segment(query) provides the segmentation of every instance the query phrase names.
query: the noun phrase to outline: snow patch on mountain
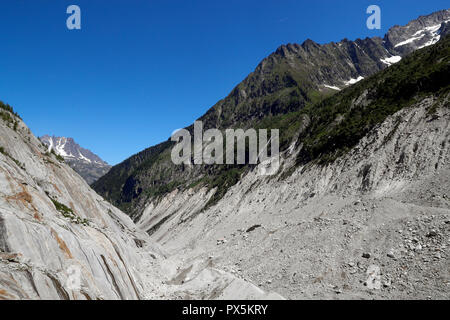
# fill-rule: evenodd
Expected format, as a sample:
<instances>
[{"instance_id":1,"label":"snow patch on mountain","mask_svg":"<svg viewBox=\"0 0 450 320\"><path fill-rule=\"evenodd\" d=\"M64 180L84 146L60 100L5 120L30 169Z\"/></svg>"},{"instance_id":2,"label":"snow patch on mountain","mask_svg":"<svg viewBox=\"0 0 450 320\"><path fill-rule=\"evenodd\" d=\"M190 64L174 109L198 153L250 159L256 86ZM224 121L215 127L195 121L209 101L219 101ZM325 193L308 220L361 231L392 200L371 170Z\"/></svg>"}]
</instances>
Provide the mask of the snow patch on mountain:
<instances>
[{"instance_id":1,"label":"snow patch on mountain","mask_svg":"<svg viewBox=\"0 0 450 320\"><path fill-rule=\"evenodd\" d=\"M436 43L440 40L440 35L435 35L434 37L423 45L418 48L419 49L421 49L428 46L432 45Z\"/></svg>"},{"instance_id":2,"label":"snow patch on mountain","mask_svg":"<svg viewBox=\"0 0 450 320\"><path fill-rule=\"evenodd\" d=\"M355 79L356 78L351 78L351 79L343 83L347 86L354 84L364 79L365 78L361 76L357 76L359 77Z\"/></svg>"},{"instance_id":3,"label":"snow patch on mountain","mask_svg":"<svg viewBox=\"0 0 450 320\"><path fill-rule=\"evenodd\" d=\"M333 86L325 84L323 86L327 88L339 91L341 90L340 88L336 86Z\"/></svg>"},{"instance_id":4,"label":"snow patch on mountain","mask_svg":"<svg viewBox=\"0 0 450 320\"><path fill-rule=\"evenodd\" d=\"M428 27L426 27L414 33L412 37L396 44L394 47L397 48L417 41L422 39L423 38L428 35L432 37L431 40L427 41L424 45L419 46L418 49L420 49L434 44L440 40L440 38L439 31L442 25L442 23L441 23ZM450 20L447 20L443 23L446 23L450 21Z\"/></svg>"},{"instance_id":5,"label":"snow patch on mountain","mask_svg":"<svg viewBox=\"0 0 450 320\"><path fill-rule=\"evenodd\" d=\"M402 57L400 56L391 56L393 57L389 57L382 59L381 58L381 62L388 65L389 66L393 64L398 63L400 60L401 62Z\"/></svg>"}]
</instances>

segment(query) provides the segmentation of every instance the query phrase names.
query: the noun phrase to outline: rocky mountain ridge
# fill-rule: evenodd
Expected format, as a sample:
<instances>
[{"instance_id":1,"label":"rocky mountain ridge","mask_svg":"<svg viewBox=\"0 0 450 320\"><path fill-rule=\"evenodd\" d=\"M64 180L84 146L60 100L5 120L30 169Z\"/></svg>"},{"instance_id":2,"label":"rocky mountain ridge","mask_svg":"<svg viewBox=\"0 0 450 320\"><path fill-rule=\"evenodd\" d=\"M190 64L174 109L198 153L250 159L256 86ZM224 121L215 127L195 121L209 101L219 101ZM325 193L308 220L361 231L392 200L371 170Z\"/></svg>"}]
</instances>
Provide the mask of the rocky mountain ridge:
<instances>
[{"instance_id":1,"label":"rocky mountain ridge","mask_svg":"<svg viewBox=\"0 0 450 320\"><path fill-rule=\"evenodd\" d=\"M448 25L450 21L450 17L449 10L443 10L433 14L419 17L418 19L412 21L405 26L396 26L390 29L384 39L385 46L388 50L403 56L417 50L436 43L442 37L448 34Z\"/></svg>"}]
</instances>

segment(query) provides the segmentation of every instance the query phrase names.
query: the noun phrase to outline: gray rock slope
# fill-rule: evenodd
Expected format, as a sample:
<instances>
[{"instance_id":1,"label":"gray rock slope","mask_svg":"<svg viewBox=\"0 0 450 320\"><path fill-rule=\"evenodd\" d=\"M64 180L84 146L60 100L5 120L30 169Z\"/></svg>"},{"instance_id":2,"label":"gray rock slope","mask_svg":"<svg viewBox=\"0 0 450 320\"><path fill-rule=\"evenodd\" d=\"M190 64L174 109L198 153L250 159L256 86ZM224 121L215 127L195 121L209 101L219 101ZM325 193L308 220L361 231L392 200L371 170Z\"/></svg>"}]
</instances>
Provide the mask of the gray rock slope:
<instances>
[{"instance_id":1,"label":"gray rock slope","mask_svg":"<svg viewBox=\"0 0 450 320\"><path fill-rule=\"evenodd\" d=\"M49 153L52 150L57 154L63 157L66 162L78 173L86 180L89 185L90 185L96 181L110 170L111 166L94 153L87 149L81 147L75 142L73 138L59 137L45 135L39 138L48 148Z\"/></svg>"},{"instance_id":2,"label":"gray rock slope","mask_svg":"<svg viewBox=\"0 0 450 320\"><path fill-rule=\"evenodd\" d=\"M95 194L81 177L65 164L60 162L52 155L46 154L47 150L30 132L23 122L18 119L16 131L9 127L4 121L0 121L0 145L3 151L0 157L0 298L13 299L136 299L144 297L145 293L143 283L136 267L141 259L150 258L151 248L142 258L137 244L146 240L145 234L140 233L128 217ZM68 278L78 268L81 272L82 285L79 291L68 289Z\"/></svg>"},{"instance_id":3,"label":"gray rock slope","mask_svg":"<svg viewBox=\"0 0 450 320\"><path fill-rule=\"evenodd\" d=\"M54 155L47 152L47 148L34 136L18 116L2 109L0 121L0 299L176 299L183 298L202 299L206 298L217 299L254 299L281 298L279 294L265 292L253 284L228 272L219 269L211 263L196 262L195 267L182 271L183 261L167 255L123 213L98 196L78 174ZM78 273L80 281L78 285L75 277Z\"/></svg>"}]
</instances>

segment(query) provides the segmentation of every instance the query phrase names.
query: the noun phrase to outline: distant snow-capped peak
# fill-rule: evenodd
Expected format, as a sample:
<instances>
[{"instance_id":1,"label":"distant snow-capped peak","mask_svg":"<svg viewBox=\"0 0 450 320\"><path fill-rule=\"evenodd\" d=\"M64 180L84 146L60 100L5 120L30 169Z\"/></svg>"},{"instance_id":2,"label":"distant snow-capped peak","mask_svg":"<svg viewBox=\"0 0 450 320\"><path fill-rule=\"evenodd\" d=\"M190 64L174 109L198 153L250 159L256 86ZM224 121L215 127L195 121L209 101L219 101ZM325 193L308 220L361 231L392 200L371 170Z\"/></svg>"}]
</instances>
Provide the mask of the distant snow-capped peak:
<instances>
[{"instance_id":1,"label":"distant snow-capped peak","mask_svg":"<svg viewBox=\"0 0 450 320\"><path fill-rule=\"evenodd\" d=\"M91 164L109 165L99 157L89 150L81 147L75 142L73 138L59 137L45 135L39 139L47 146L49 151L54 150L56 154L57 154L63 157L67 160L73 160L80 161Z\"/></svg>"}]
</instances>

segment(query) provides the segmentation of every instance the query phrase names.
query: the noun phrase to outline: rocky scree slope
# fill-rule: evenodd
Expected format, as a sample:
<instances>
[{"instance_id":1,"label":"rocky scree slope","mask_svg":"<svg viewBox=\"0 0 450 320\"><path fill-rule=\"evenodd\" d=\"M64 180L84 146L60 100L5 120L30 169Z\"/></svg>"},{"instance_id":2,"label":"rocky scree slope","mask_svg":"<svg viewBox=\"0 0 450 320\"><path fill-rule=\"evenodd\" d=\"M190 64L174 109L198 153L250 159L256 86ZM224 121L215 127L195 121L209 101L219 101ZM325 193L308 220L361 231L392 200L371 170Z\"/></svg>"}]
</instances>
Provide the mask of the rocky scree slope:
<instances>
[{"instance_id":1,"label":"rocky scree slope","mask_svg":"<svg viewBox=\"0 0 450 320\"><path fill-rule=\"evenodd\" d=\"M450 109L447 95L446 107L440 108L431 116L428 111L436 101L432 96L390 116L360 141L353 150L329 165L302 165L286 178L270 180L257 174L256 170L246 175L214 206L195 215L191 215L209 199L206 190L174 191L160 201L150 204L139 223L140 228L152 230L152 238L159 242L172 257L184 257L184 268L189 268L194 261L209 261L215 266L256 284L266 290L273 290L290 299L450 299L450 194ZM295 166L295 157L284 160L284 166Z\"/></svg>"},{"instance_id":2,"label":"rocky scree slope","mask_svg":"<svg viewBox=\"0 0 450 320\"><path fill-rule=\"evenodd\" d=\"M78 173L84 178L89 185L96 181L110 170L111 166L94 153L87 149L81 147L75 142L73 138L59 137L46 135L39 138L39 140L47 146L49 153L53 152L60 156Z\"/></svg>"},{"instance_id":3,"label":"rocky scree slope","mask_svg":"<svg viewBox=\"0 0 450 320\"><path fill-rule=\"evenodd\" d=\"M220 101L201 118L205 130L209 128L279 128L284 133L281 139L281 148L285 150L290 147L294 137L302 125L296 118L295 112L313 106L325 97L337 92L399 61L408 54L419 48L432 44L445 35L450 14L448 9L420 18L403 27L397 26L389 30L384 39L376 38L358 39L354 41L344 40L340 42L320 45L309 39L300 45L292 44L282 46L261 62L255 70L224 99ZM110 172L93 184L93 188L112 203L128 213L137 222L147 206L175 190L187 190L196 185L206 187L211 199L203 207L211 206L224 196L228 189L239 181L241 176L251 169L247 166L174 166L169 158L173 142L167 141L139 153L112 168ZM282 115L292 115L286 119ZM308 122L308 118L304 118L304 124ZM295 122L297 127L289 124ZM188 130L194 130L191 125Z\"/></svg>"},{"instance_id":4,"label":"rocky scree slope","mask_svg":"<svg viewBox=\"0 0 450 320\"><path fill-rule=\"evenodd\" d=\"M450 37L445 37L433 46L415 52L397 64L301 112L281 117L280 122L299 128L294 119L308 119L282 158L282 171L275 177L260 176L258 167L246 174L213 206L203 209L215 191L201 186L175 190L162 198L149 203L138 222L139 227L146 231L174 257L183 256L185 269L201 259L269 290L273 290L290 299L448 299L450 295L450 99Z\"/></svg>"}]
</instances>

